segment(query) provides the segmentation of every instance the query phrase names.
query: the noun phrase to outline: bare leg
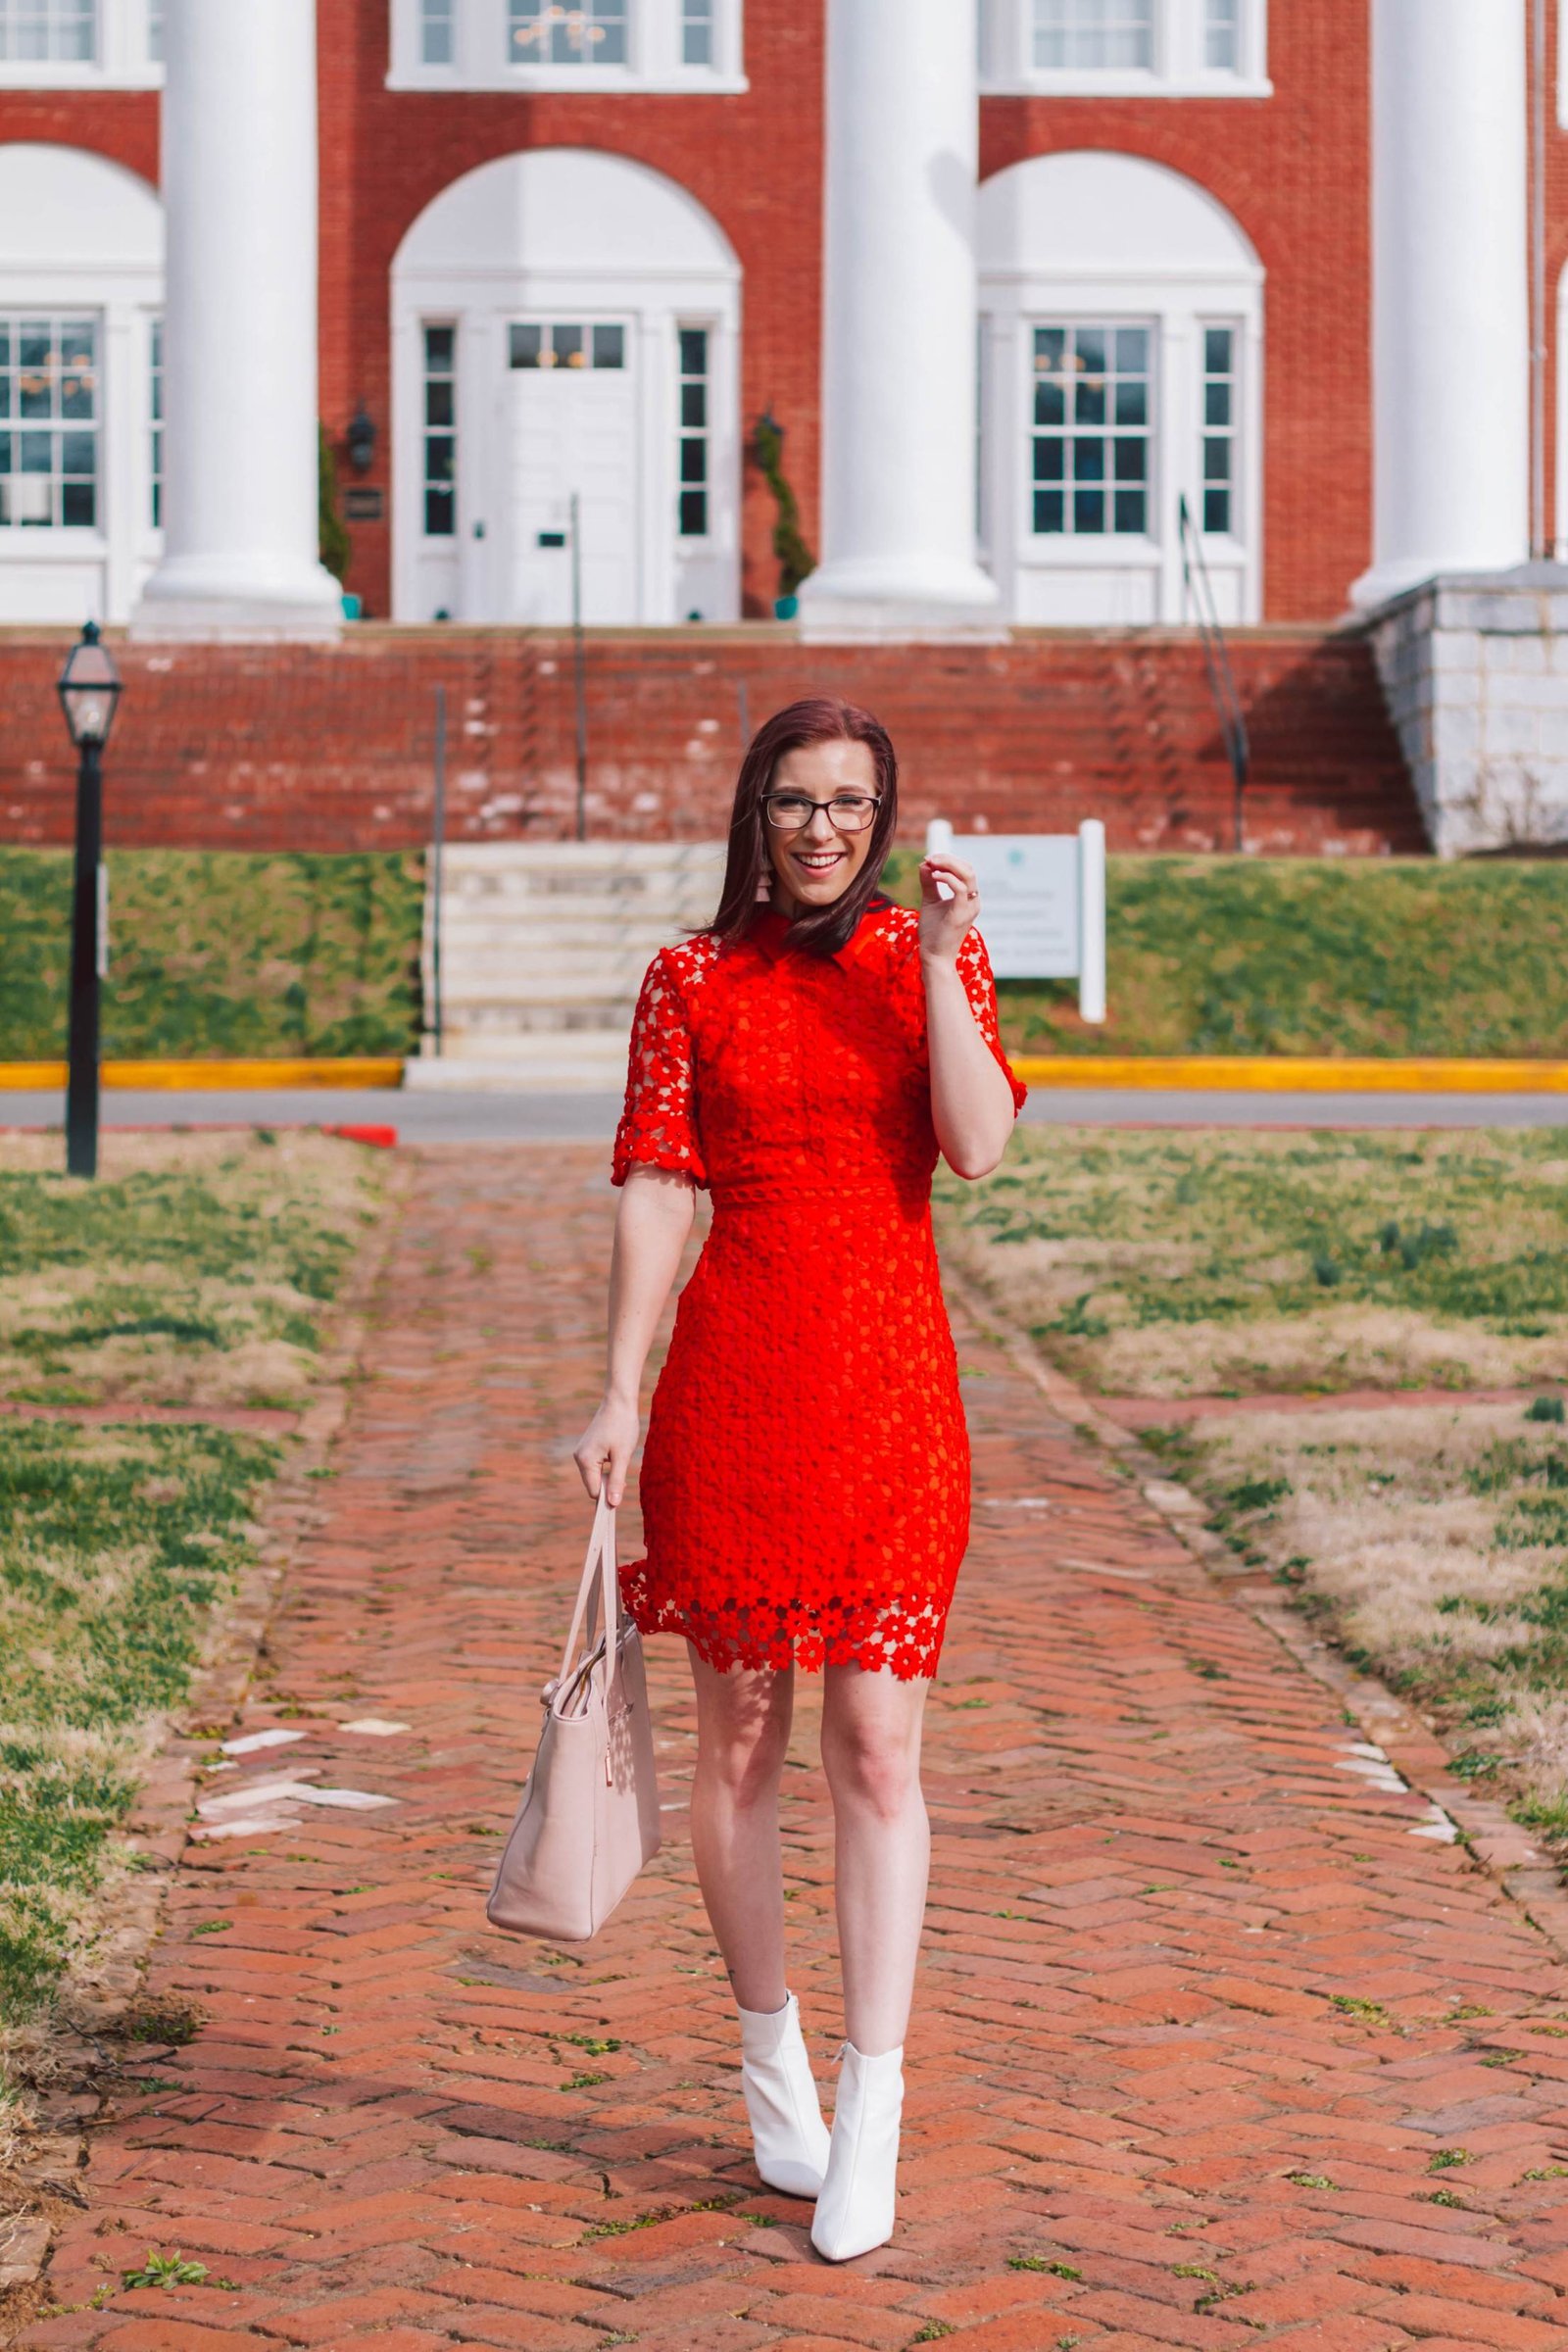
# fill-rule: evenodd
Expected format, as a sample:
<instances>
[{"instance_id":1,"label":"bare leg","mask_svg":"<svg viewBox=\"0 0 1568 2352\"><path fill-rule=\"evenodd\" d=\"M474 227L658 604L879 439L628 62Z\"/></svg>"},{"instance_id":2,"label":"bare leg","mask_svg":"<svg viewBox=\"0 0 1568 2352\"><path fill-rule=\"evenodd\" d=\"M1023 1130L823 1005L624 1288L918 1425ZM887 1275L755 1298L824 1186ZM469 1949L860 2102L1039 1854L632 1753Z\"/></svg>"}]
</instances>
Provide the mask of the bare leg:
<instances>
[{"instance_id":1,"label":"bare leg","mask_svg":"<svg viewBox=\"0 0 1568 2352\"><path fill-rule=\"evenodd\" d=\"M900 2048L906 2035L924 1911L929 1862L929 1828L919 1778L920 1738L928 1679L898 1680L889 1672L846 1666L826 1669L821 1753L835 1812L835 1887L848 2039L868 2058Z\"/></svg>"},{"instance_id":2,"label":"bare leg","mask_svg":"<svg viewBox=\"0 0 1568 2352\"><path fill-rule=\"evenodd\" d=\"M786 2004L782 1873L778 1811L779 1783L788 1746L793 1709L793 1670L717 1672L689 1646L698 1707L698 1754L691 1798L691 1836L698 1878L713 1932L726 1963L735 1999L743 2010L772 2013Z\"/></svg>"}]
</instances>

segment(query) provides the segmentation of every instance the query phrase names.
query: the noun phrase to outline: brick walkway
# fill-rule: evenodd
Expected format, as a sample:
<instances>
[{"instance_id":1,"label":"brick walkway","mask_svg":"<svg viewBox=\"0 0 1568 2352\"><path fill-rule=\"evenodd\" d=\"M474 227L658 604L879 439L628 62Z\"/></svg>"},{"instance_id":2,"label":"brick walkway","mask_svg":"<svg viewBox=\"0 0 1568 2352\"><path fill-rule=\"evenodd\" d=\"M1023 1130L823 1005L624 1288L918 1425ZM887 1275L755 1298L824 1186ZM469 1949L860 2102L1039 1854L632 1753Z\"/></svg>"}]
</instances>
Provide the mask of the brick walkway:
<instances>
[{"instance_id":1,"label":"brick walkway","mask_svg":"<svg viewBox=\"0 0 1568 2352\"><path fill-rule=\"evenodd\" d=\"M846 2271L814 2261L796 2205L759 2192L747 2156L724 1991L692 1883L680 1813L692 1730L674 1644L652 1644L670 1840L597 1945L561 1954L488 1933L478 1897L520 1775L585 1524L565 1454L592 1398L611 1204L599 1150L433 1152L423 1159L379 1305L379 1338L244 1729L294 1703L304 1742L245 1759L396 1798L371 1812L312 1808L279 1834L191 1848L153 1979L207 2009L198 2040L150 2064L156 2087L96 2139L89 2209L65 2234L50 2277L61 2304L78 2303L148 2246L202 2256L237 2289L141 2290L33 2326L23 2343L198 2352L261 2343L417 2352L455 2342L538 2352L903 2346L956 2333L968 2352L1284 2344L1327 2352L1568 2344L1568 1970L1459 1848L1430 1839L1423 1800L1343 1769L1352 1738L1334 1707L998 1353L959 1327L977 1467L976 1536L929 1722L936 1874L909 2081L900 2229L893 2246ZM807 1704L788 1818L796 1984L824 2063L835 2040L826 1823ZM380 1739L336 1728L370 1715L412 1727Z\"/></svg>"}]
</instances>

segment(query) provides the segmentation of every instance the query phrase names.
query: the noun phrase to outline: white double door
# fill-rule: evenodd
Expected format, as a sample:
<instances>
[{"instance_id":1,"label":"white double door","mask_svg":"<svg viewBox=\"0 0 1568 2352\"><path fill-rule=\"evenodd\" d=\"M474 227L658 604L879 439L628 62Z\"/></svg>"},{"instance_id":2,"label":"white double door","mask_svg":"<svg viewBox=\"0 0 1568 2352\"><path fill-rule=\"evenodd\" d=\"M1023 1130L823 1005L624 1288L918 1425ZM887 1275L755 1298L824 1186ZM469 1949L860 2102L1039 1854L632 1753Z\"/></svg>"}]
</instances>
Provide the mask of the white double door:
<instances>
[{"instance_id":1,"label":"white double door","mask_svg":"<svg viewBox=\"0 0 1568 2352\"><path fill-rule=\"evenodd\" d=\"M636 341L630 319L541 317L513 320L507 329L501 422L507 485L503 580L504 618L521 625L563 626L572 615L573 517L577 526L582 618L590 625L634 625L643 618L639 527L642 496Z\"/></svg>"}]
</instances>

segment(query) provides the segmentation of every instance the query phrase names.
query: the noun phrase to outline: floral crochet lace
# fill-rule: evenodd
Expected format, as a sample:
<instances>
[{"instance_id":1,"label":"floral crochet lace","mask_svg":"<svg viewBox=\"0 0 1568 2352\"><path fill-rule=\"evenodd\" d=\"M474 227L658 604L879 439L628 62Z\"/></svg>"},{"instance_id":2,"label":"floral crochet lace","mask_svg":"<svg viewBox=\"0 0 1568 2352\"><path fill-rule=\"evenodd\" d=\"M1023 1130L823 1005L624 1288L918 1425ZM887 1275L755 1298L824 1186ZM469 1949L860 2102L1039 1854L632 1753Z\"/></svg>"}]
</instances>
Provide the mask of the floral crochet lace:
<instances>
[{"instance_id":1,"label":"floral crochet lace","mask_svg":"<svg viewBox=\"0 0 1568 2352\"><path fill-rule=\"evenodd\" d=\"M707 934L657 955L643 984L632 1034L626 1101L613 1151L612 1181L623 1183L634 1161L684 1171L710 1191L714 1216L697 1267L680 1298L670 1348L653 1397L640 1487L648 1552L621 1571L626 1606L644 1632L678 1631L716 1668L854 1663L906 1677L934 1674L969 1522L969 1449L931 1229L930 1185L936 1158L915 915L887 906L867 913L843 951L825 958L790 951L784 919L764 910L742 942L722 947ZM990 964L979 933L969 933L958 960L978 1026L1004 1070ZM1007 1071L1017 1108L1027 1091Z\"/></svg>"}]
</instances>

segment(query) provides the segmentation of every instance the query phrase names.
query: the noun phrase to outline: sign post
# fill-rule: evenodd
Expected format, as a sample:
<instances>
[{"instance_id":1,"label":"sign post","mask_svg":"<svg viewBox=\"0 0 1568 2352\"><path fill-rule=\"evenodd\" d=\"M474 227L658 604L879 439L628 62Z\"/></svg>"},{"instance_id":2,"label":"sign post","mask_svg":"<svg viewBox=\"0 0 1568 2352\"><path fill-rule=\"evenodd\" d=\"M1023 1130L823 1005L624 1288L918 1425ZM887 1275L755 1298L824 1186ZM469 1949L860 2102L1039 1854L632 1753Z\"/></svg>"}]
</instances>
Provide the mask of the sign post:
<instances>
[{"instance_id":1,"label":"sign post","mask_svg":"<svg viewBox=\"0 0 1568 2352\"><path fill-rule=\"evenodd\" d=\"M982 899L982 931L997 978L1076 978L1080 1015L1087 1023L1102 1023L1106 1016L1105 902L1105 834L1102 820L1085 819L1074 836L975 834L956 836L949 820L936 818L927 825L926 851L951 853L974 868Z\"/></svg>"}]
</instances>

